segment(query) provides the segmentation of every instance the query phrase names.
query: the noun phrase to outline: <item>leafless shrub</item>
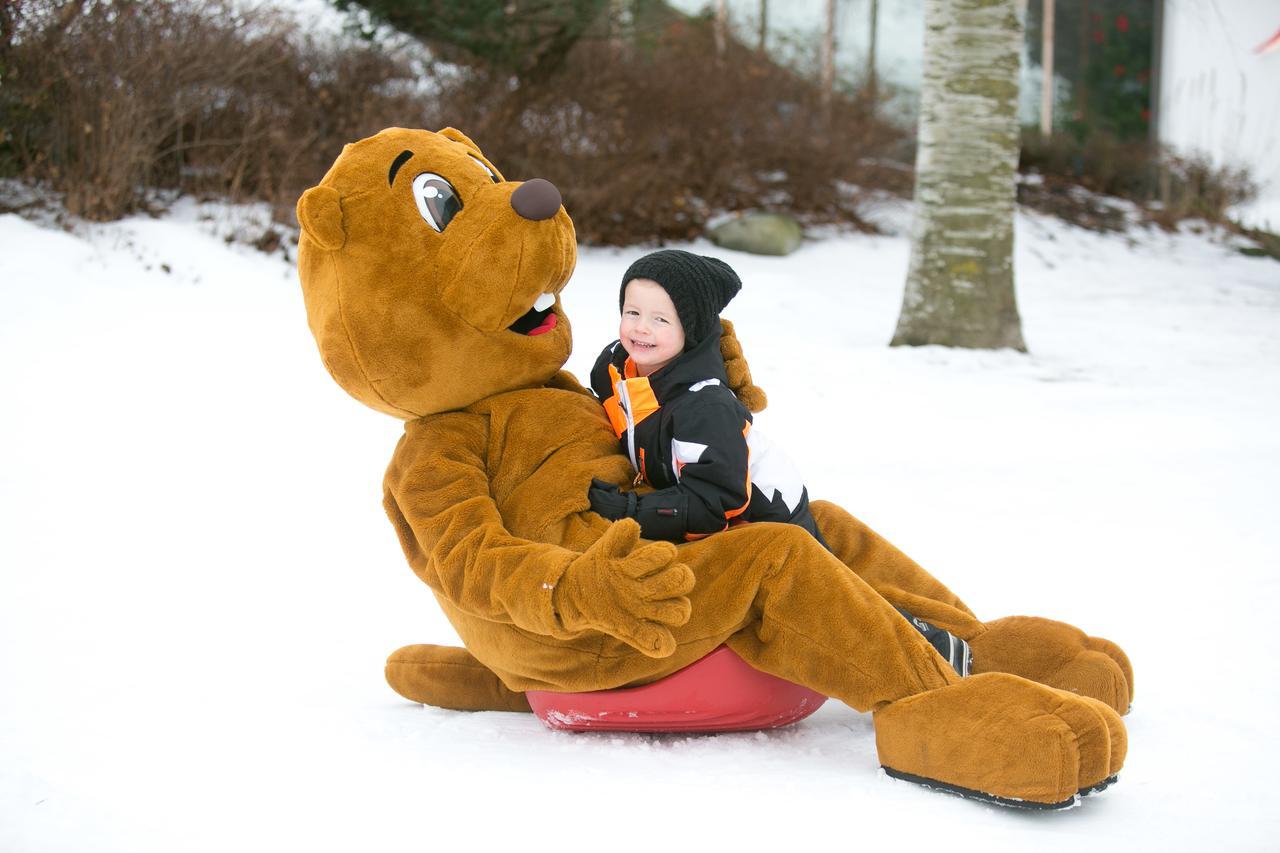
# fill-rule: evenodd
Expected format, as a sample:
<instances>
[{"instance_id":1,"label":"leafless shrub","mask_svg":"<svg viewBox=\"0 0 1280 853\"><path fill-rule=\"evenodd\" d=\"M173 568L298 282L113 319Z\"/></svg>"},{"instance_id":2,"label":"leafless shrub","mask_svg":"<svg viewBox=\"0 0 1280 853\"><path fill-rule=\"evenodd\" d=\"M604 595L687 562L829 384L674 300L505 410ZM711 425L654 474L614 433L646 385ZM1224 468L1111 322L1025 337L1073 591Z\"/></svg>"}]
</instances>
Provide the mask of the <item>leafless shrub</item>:
<instances>
[{"instance_id":1,"label":"leafless shrub","mask_svg":"<svg viewBox=\"0 0 1280 853\"><path fill-rule=\"evenodd\" d=\"M320 178L344 144L388 126L458 126L473 136L514 179L543 176L558 184L585 242L611 244L687 239L701 233L707 220L721 210L784 210L812 222L841 222L871 230L861 213L866 189L910 193L910 170L902 167L907 134L880 119L855 93L823 104L812 81L737 43L717 56L709 21L670 15L630 44L605 33L579 41L559 72L533 86L475 69L436 81L375 45L317 43L266 13L245 13L224 0L0 0L0 176L38 181L60 193L69 213L92 219L111 219L149 206L159 190L267 200L286 221L299 192ZM1254 189L1246 173L1176 158L1146 144L1122 144L1100 135L1081 145L1068 137L1023 139L1022 171L1040 176L1020 186L1021 202L1093 229L1125 228L1125 212L1097 196L1128 198L1148 220L1168 228L1190 216L1223 223L1228 207L1248 198Z\"/></svg>"},{"instance_id":2,"label":"leafless shrub","mask_svg":"<svg viewBox=\"0 0 1280 853\"><path fill-rule=\"evenodd\" d=\"M1152 206L1151 219L1162 227L1170 228L1186 218L1201 218L1216 225L1226 223L1229 208L1256 197L1257 187L1247 170L1215 167L1205 159L1166 156L1161 163L1157 181L1157 198L1160 203Z\"/></svg>"},{"instance_id":3,"label":"leafless shrub","mask_svg":"<svg viewBox=\"0 0 1280 853\"><path fill-rule=\"evenodd\" d=\"M1263 229L1253 228L1235 223L1228 223L1229 230L1252 242L1252 246L1241 247L1239 251L1243 254L1253 257L1268 257L1274 260L1280 261L1280 234L1273 233Z\"/></svg>"},{"instance_id":4,"label":"leafless shrub","mask_svg":"<svg viewBox=\"0 0 1280 853\"><path fill-rule=\"evenodd\" d=\"M1126 231L1134 222L1125 206L1116 204L1113 197L1091 191L1078 184L1061 176L1021 175L1017 188L1017 202L1021 206L1062 219L1079 227L1102 233Z\"/></svg>"},{"instance_id":5,"label":"leafless shrub","mask_svg":"<svg viewBox=\"0 0 1280 853\"><path fill-rule=\"evenodd\" d=\"M69 213L92 219L112 219L147 206L151 191L163 189L267 200L289 208L301 190L319 178L344 143L394 123L425 124L432 120L420 99L410 94L395 94L386 82L413 77L409 69L370 46L336 50L291 37L290 25L267 15L242 13L217 0L77 0L73 2L18 1L9 6L11 33L0 56L4 85L0 90L0 165L10 173L44 182L62 195Z\"/></svg>"},{"instance_id":6,"label":"leafless shrub","mask_svg":"<svg viewBox=\"0 0 1280 853\"><path fill-rule=\"evenodd\" d=\"M564 70L535 90L512 88L509 78L476 78L450 92L441 108L451 123L463 128L514 178L545 177L559 186L582 241L612 244L688 239L701 233L707 219L721 210L780 209L812 221L841 222L872 230L860 213L859 187L910 190L900 169L880 165L887 153L901 145L904 133L877 119L861 102L838 99L825 111L813 83L736 44L723 59L716 59L710 28L695 20L674 22L645 45L624 47L605 39L585 39L569 55Z\"/></svg>"},{"instance_id":7,"label":"leafless shrub","mask_svg":"<svg viewBox=\"0 0 1280 853\"><path fill-rule=\"evenodd\" d=\"M1099 133L1083 144L1067 136L1056 136L1046 140L1034 133L1024 134L1020 170L1040 176L1039 183L1025 182L1019 189L1019 202L1094 230L1124 230L1126 218L1113 206L1097 196L1110 196L1134 202L1144 219L1167 229L1187 218L1203 219L1215 224L1226 222L1228 208L1256 195L1256 187L1246 170L1214 167L1205 160L1179 157L1150 143L1123 143Z\"/></svg>"},{"instance_id":8,"label":"leafless shrub","mask_svg":"<svg viewBox=\"0 0 1280 853\"><path fill-rule=\"evenodd\" d=\"M372 45L325 46L309 41L269 15L245 13L220 0L19 0L6 4L0 43L0 173L41 181L61 194L71 214L102 221L147 208L156 190L268 200L286 218L300 192L321 177L344 144L388 126L460 127L474 137L514 179L543 176L558 184L585 242L616 244L694 237L715 212L752 208L789 211L811 221L843 222L871 230L860 214L860 188L909 190L901 167L881 165L905 136L850 97L824 107L812 82L737 44L717 59L706 22L675 17L641 42L623 46L608 38L585 38L570 54L562 70L534 86L516 86L507 75L472 70L437 81L427 97L419 72Z\"/></svg>"}]
</instances>

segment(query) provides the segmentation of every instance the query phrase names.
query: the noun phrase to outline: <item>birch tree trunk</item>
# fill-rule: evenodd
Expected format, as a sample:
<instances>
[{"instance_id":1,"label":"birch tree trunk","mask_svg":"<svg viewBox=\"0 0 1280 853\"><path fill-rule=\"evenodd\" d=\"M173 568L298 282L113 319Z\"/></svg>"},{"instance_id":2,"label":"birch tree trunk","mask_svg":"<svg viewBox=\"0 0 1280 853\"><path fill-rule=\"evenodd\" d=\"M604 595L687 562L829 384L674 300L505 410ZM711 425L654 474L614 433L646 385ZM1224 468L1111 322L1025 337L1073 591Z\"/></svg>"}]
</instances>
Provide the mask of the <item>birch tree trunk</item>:
<instances>
[{"instance_id":1,"label":"birch tree trunk","mask_svg":"<svg viewBox=\"0 0 1280 853\"><path fill-rule=\"evenodd\" d=\"M727 47L728 21L728 13L727 0L717 0L715 8L714 23L714 38L717 57L723 58Z\"/></svg>"},{"instance_id":2,"label":"birch tree trunk","mask_svg":"<svg viewBox=\"0 0 1280 853\"><path fill-rule=\"evenodd\" d=\"M1017 106L1022 25L1013 0L926 0L924 70L919 125L911 257L903 304L892 345L936 345L977 348L1011 348L1025 352L1014 290L1013 265L1013 221L1019 141Z\"/></svg>"},{"instance_id":3,"label":"birch tree trunk","mask_svg":"<svg viewBox=\"0 0 1280 853\"><path fill-rule=\"evenodd\" d=\"M632 0L609 0L607 23L610 44L615 53L624 57L628 56L633 39L633 30Z\"/></svg>"},{"instance_id":4,"label":"birch tree trunk","mask_svg":"<svg viewBox=\"0 0 1280 853\"><path fill-rule=\"evenodd\" d=\"M826 0L824 33L820 51L820 96L824 112L829 109L834 90L835 74L835 50L836 6L837 0Z\"/></svg>"}]
</instances>

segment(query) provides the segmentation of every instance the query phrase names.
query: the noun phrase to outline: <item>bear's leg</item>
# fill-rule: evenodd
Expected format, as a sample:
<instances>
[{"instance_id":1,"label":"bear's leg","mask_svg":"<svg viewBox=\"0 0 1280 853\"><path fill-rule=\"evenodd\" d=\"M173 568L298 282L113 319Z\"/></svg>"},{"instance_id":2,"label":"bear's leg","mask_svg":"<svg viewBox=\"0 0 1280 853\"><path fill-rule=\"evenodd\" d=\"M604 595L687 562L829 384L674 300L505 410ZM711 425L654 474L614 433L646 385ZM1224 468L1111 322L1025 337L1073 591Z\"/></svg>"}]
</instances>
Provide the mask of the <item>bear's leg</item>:
<instances>
[{"instance_id":1,"label":"bear's leg","mask_svg":"<svg viewBox=\"0 0 1280 853\"><path fill-rule=\"evenodd\" d=\"M887 601L841 563L800 526L781 524L750 524L680 547L680 559L692 568L698 581L690 595L693 616L675 632L681 656L687 646L703 655L722 640L756 668L806 686L865 711L905 697L949 685L959 677L925 639Z\"/></svg>"},{"instance_id":2,"label":"bear's leg","mask_svg":"<svg viewBox=\"0 0 1280 853\"><path fill-rule=\"evenodd\" d=\"M1122 714L1128 710L1133 694L1133 670L1123 650L1111 641L1090 636L1066 623L1035 617L1010 617L983 624L949 589L903 553L837 505L824 501L813 501L810 506L824 538L838 558L890 602L968 641L973 651L973 672L1006 672L1103 701Z\"/></svg>"},{"instance_id":3,"label":"bear's leg","mask_svg":"<svg viewBox=\"0 0 1280 853\"><path fill-rule=\"evenodd\" d=\"M1128 657L1118 645L1106 639L1091 636L1069 624L1038 617L1012 616L984 623L982 631L969 640L974 657L973 672L1011 672L1039 682L1100 700L1122 714L1128 713L1133 697L1134 676Z\"/></svg>"},{"instance_id":4,"label":"bear's leg","mask_svg":"<svg viewBox=\"0 0 1280 853\"><path fill-rule=\"evenodd\" d=\"M982 623L954 593L909 557L838 505L825 501L812 501L810 507L823 537L835 555L869 585L893 604L966 640L982 630Z\"/></svg>"},{"instance_id":5,"label":"bear's leg","mask_svg":"<svg viewBox=\"0 0 1280 853\"><path fill-rule=\"evenodd\" d=\"M708 552L720 562L689 557L700 582L694 593L694 615L751 595L750 620L727 640L729 646L754 667L830 695L860 710L874 710L881 764L896 775L979 796L1056 807L1069 804L1078 793L1104 784L1120 769L1125 753L1124 728L1117 714L1101 703L1007 674L986 674L960 680L914 628L881 596L798 526L759 524L721 535L723 547L733 535L734 547Z\"/></svg>"}]
</instances>

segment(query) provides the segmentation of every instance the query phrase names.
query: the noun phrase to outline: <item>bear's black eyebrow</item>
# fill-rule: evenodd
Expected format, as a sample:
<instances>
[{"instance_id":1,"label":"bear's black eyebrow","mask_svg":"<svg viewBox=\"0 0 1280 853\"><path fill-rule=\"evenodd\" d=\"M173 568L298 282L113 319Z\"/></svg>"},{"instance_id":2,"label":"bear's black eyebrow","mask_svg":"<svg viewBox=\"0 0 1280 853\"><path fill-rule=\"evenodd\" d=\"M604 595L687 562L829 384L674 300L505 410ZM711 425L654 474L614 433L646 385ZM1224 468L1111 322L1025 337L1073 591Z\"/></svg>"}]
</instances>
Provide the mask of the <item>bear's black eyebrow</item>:
<instances>
[{"instance_id":1,"label":"bear's black eyebrow","mask_svg":"<svg viewBox=\"0 0 1280 853\"><path fill-rule=\"evenodd\" d=\"M404 150L394 160L389 170L388 179L389 186L393 185L395 176L402 165L414 156L414 152L410 150Z\"/></svg>"}]
</instances>

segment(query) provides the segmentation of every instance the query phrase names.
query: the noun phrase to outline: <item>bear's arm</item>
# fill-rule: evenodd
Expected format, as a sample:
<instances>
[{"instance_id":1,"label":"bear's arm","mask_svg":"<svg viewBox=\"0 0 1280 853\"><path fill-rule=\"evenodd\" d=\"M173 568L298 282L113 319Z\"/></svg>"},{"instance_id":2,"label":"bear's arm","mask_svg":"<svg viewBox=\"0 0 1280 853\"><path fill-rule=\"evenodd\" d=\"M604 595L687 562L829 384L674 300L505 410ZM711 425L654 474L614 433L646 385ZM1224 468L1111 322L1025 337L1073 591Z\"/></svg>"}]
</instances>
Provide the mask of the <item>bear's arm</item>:
<instances>
[{"instance_id":1,"label":"bear's arm","mask_svg":"<svg viewBox=\"0 0 1280 853\"><path fill-rule=\"evenodd\" d=\"M557 546L515 538L505 528L489 490L488 475L483 461L488 429L485 417L453 412L408 423L384 479L384 505L414 571L434 591L462 611L490 621L509 623L535 633L563 638L577 635L564 630L552 606L552 593L557 582L578 554Z\"/></svg>"},{"instance_id":2,"label":"bear's arm","mask_svg":"<svg viewBox=\"0 0 1280 853\"><path fill-rule=\"evenodd\" d=\"M764 391L753 383L751 373L733 324L728 320L721 318L720 352L725 364L729 387L752 414L762 412L767 406L767 396Z\"/></svg>"}]
</instances>

